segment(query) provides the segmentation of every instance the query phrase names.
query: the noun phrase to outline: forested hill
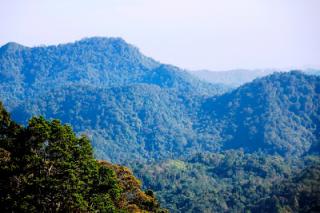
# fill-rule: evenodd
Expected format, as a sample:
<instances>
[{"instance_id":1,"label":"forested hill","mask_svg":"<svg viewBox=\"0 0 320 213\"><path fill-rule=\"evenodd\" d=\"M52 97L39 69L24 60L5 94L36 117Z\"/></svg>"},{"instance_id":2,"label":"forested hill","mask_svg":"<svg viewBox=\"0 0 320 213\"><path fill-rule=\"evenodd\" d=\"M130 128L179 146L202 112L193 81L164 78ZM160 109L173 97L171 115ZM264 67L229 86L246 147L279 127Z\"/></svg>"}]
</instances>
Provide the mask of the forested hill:
<instances>
[{"instance_id":1,"label":"forested hill","mask_svg":"<svg viewBox=\"0 0 320 213\"><path fill-rule=\"evenodd\" d=\"M90 85L103 88L125 86L138 83L144 83L157 85L163 88L172 88L185 91L207 93L216 92L219 88L211 84L200 81L195 78L188 73L176 67L165 65L145 56L135 47L127 43L122 38L112 38L94 37L85 39L72 43L53 46L45 46L29 48L15 43L9 43L1 47L0 52L0 83L12 84L10 88L22 94L31 89L39 92L49 88L55 88L72 84Z\"/></svg>"},{"instance_id":2,"label":"forested hill","mask_svg":"<svg viewBox=\"0 0 320 213\"><path fill-rule=\"evenodd\" d=\"M199 123L203 130L219 137L223 144L223 149L235 149L242 148L247 151L255 151L262 150L269 153L277 153L283 155L301 155L307 153L312 146L315 152L320 136L320 77L310 75L306 75L300 72L295 71L288 73L278 73L262 78L258 79L222 96L207 99L202 106L202 117Z\"/></svg>"},{"instance_id":3,"label":"forested hill","mask_svg":"<svg viewBox=\"0 0 320 213\"><path fill-rule=\"evenodd\" d=\"M34 114L43 115L49 118L59 118L64 122L71 123L78 132L86 132L92 139L98 157L118 162L130 159L161 159L189 154L194 152L215 151L233 148L243 148L248 151L262 150L271 153L278 153L284 155L301 155L309 151L310 147L315 151L319 149L317 143L319 139L319 77L305 75L298 72L291 73L275 74L269 77L259 79L222 96L206 99L200 96L189 96L187 93L183 96L151 84L139 84L128 86L109 88L97 88L93 86L73 85L51 89L45 94L39 94L26 98L24 102L12 110L13 117L22 120L26 120Z\"/></svg>"},{"instance_id":4,"label":"forested hill","mask_svg":"<svg viewBox=\"0 0 320 213\"><path fill-rule=\"evenodd\" d=\"M168 155L167 150L179 146L180 142L174 143L178 136L185 141L189 140L193 135L191 117L194 113L193 106L200 97L216 95L226 91L225 87L202 82L185 71L173 66L162 64L141 54L138 49L119 38L104 38L94 37L63 45L30 48L14 43L10 43L2 47L0 51L0 98L16 120L25 124L28 119L35 115L42 115L48 118L57 118L67 123L71 123L77 132L86 132L92 138L99 157L118 162L129 153L132 158L154 158Z\"/></svg>"},{"instance_id":5,"label":"forested hill","mask_svg":"<svg viewBox=\"0 0 320 213\"><path fill-rule=\"evenodd\" d=\"M138 49L118 38L99 38L95 37L81 40L70 44L29 48L15 43L10 43L0 48L0 98L14 119L26 127L13 125L13 129L22 137L30 136L30 131L35 129L40 136L46 138L52 134L55 144L55 129L66 133L64 140L71 143L71 152L80 158L76 144L84 141L87 148L90 144L84 137L77 138L70 128L56 121L45 121L55 118L72 125L77 135L85 133L91 141L96 158L130 166L143 181L145 187L155 190L162 203L173 212L272 212L306 212L319 209L319 187L311 187L319 185L320 121L320 77L304 74L298 71L273 74L253 81L232 90L222 85L206 83L193 77L185 71L173 66L162 64L141 54ZM19 207L12 203L13 208L27 208L23 203L34 199L27 194L29 181L36 190L47 170L47 164L38 157L47 156L42 148L47 146L45 139L35 149L32 144L26 144L28 153L21 153L24 149L15 137L3 135L0 140L9 139L15 142L1 151L1 167L3 174L18 175L23 183L17 192L7 188L9 194L0 199L12 202L10 193L18 194L17 199L25 199ZM106 162L96 163L88 150L88 155L83 155L96 170L109 168L114 171L112 180L123 181L128 180L134 185L133 189L140 198L147 198L141 203L132 202L137 208L158 210L158 205L151 192L144 193L139 189L140 185L126 168L118 167ZM109 198L98 195L91 197L91 192L84 191L70 197L85 207ZM36 165L42 168L37 174L22 169L30 153ZM77 169L87 163L80 161L81 165L76 164L70 175L81 178L72 186L76 187L90 179L81 175ZM124 203L109 199L107 208L117 208ZM5 165L13 160L18 163L16 167L10 168ZM42 115L46 119L34 118L28 123L29 118ZM33 175L40 175L36 182L31 181ZM47 189L53 190L49 182L44 182ZM17 183L10 183L10 175L3 186ZM100 176L99 172L93 170L93 175ZM40 202L45 202L39 197L35 198ZM121 190L126 190L124 181ZM55 195L48 193L50 200ZM41 134L44 127L46 134ZM87 189L94 190L92 185ZM104 196L110 196L109 192Z\"/></svg>"},{"instance_id":6,"label":"forested hill","mask_svg":"<svg viewBox=\"0 0 320 213\"><path fill-rule=\"evenodd\" d=\"M94 38L82 39L74 43L53 46L29 48L11 42L0 49L0 98L11 113L15 120L24 123L34 115L42 115L48 118L57 118L66 123L70 123L78 133L84 132L91 138L98 157L120 163L129 160L150 160L175 158L199 152L209 152L235 148L243 148L247 151L263 150L269 153L278 153L282 155L301 155L309 151L310 147L316 152L319 146L319 88L319 77L305 75L299 72L277 73L254 81L225 94L226 87L202 82L179 68L162 64L141 54L138 49L119 38Z\"/></svg>"}]
</instances>

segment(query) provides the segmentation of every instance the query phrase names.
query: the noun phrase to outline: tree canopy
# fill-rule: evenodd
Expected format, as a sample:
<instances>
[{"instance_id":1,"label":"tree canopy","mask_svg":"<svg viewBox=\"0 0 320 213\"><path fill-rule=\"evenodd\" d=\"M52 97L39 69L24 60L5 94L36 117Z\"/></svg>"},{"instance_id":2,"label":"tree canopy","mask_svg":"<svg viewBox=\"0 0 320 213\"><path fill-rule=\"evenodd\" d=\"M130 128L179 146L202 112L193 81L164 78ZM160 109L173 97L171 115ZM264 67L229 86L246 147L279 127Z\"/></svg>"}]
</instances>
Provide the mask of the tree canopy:
<instances>
[{"instance_id":1,"label":"tree canopy","mask_svg":"<svg viewBox=\"0 0 320 213\"><path fill-rule=\"evenodd\" d=\"M31 119L26 127L22 127L11 120L9 115L0 102L0 192L0 209L7 212L96 212L147 211L153 212L162 211L153 194L149 191L145 193L140 188L139 182L127 168L96 161L93 156L93 151L89 140L85 136L77 137L70 126L61 124L58 120L47 121L42 117L35 117Z\"/></svg>"}]
</instances>

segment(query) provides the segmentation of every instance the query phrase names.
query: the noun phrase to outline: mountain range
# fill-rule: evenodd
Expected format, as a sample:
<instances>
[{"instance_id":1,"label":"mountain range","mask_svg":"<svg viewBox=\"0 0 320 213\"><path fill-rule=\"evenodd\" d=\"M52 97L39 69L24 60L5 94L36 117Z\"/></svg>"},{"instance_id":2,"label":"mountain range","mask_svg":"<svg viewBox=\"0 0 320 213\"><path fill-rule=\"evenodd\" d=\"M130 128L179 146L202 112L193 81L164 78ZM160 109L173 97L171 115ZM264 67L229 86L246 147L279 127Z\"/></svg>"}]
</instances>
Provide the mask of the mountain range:
<instances>
[{"instance_id":1,"label":"mountain range","mask_svg":"<svg viewBox=\"0 0 320 213\"><path fill-rule=\"evenodd\" d=\"M217 84L222 84L231 87L238 87L246 83L248 83L254 80L254 79L263 77L274 73L280 71L276 69L257 69L253 70L239 69L233 69L235 70L218 71L202 70L198 70L190 71L188 72L195 76L204 81L205 81ZM306 74L313 75L320 75L320 70L318 69L302 69L301 71ZM290 69L286 69L281 71L286 72L290 71Z\"/></svg>"},{"instance_id":2,"label":"mountain range","mask_svg":"<svg viewBox=\"0 0 320 213\"><path fill-rule=\"evenodd\" d=\"M250 207L253 212L263 199L268 201L267 197L270 193L272 184L280 183L285 177L294 176L304 169L307 161L288 163L289 168L274 170L282 167L281 161L290 161L297 158L309 159L308 155L318 156L320 149L320 77L314 74L308 75L300 71L281 72L263 73L254 80L256 73L245 77L245 72L237 73L242 79L230 74L232 80L213 80L206 82L191 74L187 71L171 65L163 64L143 55L137 48L127 43L122 38L111 38L93 37L66 44L30 48L16 43L8 43L0 48L0 98L15 120L25 125L32 116L41 115L48 119L56 118L65 123L70 123L78 134L84 133L91 139L96 158L127 165L132 168L143 180L146 187L150 187L158 193L162 202L172 211L193 212L224 211L235 212ZM257 197L251 199L249 190L239 194L244 197L242 204L229 199L236 199L231 191L237 181L243 185L243 180L237 177L268 181L268 186L256 185L251 190L263 189ZM252 172L252 176L234 176L230 172L222 168L234 168L230 171ZM217 200L207 199L200 205L197 197L205 193ZM237 160L243 164L237 166L237 161L227 162L229 156L245 155ZM216 186L219 180L225 181L219 193L209 186ZM265 163L265 169L257 168L251 164L258 160ZM199 192L193 190L199 186L198 181L206 181L207 185L200 186ZM172 199L172 195L180 193L183 197ZM220 202L221 206L220 210L211 206ZM236 178L233 183L228 182L231 177ZM226 175L218 179L219 172ZM262 171L274 174L265 176ZM291 207L289 202L282 205ZM191 180L192 184L186 185Z\"/></svg>"}]
</instances>

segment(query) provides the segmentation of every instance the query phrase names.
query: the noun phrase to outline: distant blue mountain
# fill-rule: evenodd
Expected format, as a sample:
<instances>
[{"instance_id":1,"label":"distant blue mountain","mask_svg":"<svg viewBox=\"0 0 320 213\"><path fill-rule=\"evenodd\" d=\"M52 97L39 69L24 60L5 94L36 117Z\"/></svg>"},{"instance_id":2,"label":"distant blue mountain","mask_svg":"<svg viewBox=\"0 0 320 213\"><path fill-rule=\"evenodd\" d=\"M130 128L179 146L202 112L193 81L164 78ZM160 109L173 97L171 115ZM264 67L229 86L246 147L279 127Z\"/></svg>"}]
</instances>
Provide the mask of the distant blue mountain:
<instances>
[{"instance_id":1,"label":"distant blue mountain","mask_svg":"<svg viewBox=\"0 0 320 213\"><path fill-rule=\"evenodd\" d=\"M191 74L205 81L217 84L223 84L232 87L237 87L250 82L257 78L260 78L280 71L281 70L271 69L252 70L240 69L234 69L236 70L218 71L203 70L193 71L189 71ZM305 69L300 71L304 72L303 73L311 75L320 75L320 70L314 69ZM288 72L288 70L285 71Z\"/></svg>"},{"instance_id":2,"label":"distant blue mountain","mask_svg":"<svg viewBox=\"0 0 320 213\"><path fill-rule=\"evenodd\" d=\"M226 87L204 82L194 77L187 72L171 65L162 64L141 54L137 48L127 43L120 38L106 38L94 37L63 45L30 48L14 43L9 43L0 48L0 98L11 112L14 119L24 124L32 115L43 115L48 118L58 118L67 123L71 123L77 132L84 132L93 137L96 152L99 157L119 161L126 156L133 155L137 158L158 158L183 151L183 146L177 138L181 138L182 141L192 141L195 134L192 128L192 118L195 114L194 106L201 97L221 94L226 91Z\"/></svg>"},{"instance_id":3,"label":"distant blue mountain","mask_svg":"<svg viewBox=\"0 0 320 213\"><path fill-rule=\"evenodd\" d=\"M320 158L320 78L315 70L308 72L310 75L297 71L279 73L274 71L269 73L237 71L207 75L205 79L215 83L204 82L186 71L170 65L162 64L141 54L138 49L119 38L108 38L94 37L67 44L29 48L16 43L8 43L0 48L0 99L11 113L14 120L25 124L30 117L42 115L47 118L58 118L64 123L70 123L78 134L86 134L91 140L97 158L127 165L143 180L144 187L154 190L161 203L173 212L316 212L319 208ZM0 162L6 163L9 157L2 151ZM124 174L120 169L121 180L126 180L128 170L124 169ZM148 196L154 197L153 192L147 191ZM139 204L151 205L147 202ZM139 182L133 182L140 187Z\"/></svg>"},{"instance_id":4,"label":"distant blue mountain","mask_svg":"<svg viewBox=\"0 0 320 213\"><path fill-rule=\"evenodd\" d=\"M279 153L283 155L301 155L307 152L319 138L319 77L305 75L299 72L276 74L254 81L224 95L229 90L221 84L211 84L200 80L185 71L173 66L162 64L141 54L138 49L119 38L108 38L94 37L63 45L38 47L29 48L15 43L9 43L0 48L0 98L12 114L13 118L22 123L33 115L43 115L47 118L57 118L72 125L78 133L85 132L92 140L98 157L118 162L122 162L131 159L148 160L163 159L184 156L197 152L209 152L234 148L242 148L248 151L264 150L271 153Z\"/></svg>"}]
</instances>

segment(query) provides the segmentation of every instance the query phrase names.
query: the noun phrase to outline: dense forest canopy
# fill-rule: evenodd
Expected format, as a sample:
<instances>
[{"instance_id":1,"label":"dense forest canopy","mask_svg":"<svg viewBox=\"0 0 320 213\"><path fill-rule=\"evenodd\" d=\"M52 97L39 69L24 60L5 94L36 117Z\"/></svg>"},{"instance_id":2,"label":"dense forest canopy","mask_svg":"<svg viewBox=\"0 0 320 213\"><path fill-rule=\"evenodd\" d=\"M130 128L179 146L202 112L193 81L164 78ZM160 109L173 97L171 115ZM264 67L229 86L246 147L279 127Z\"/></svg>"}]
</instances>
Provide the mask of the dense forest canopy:
<instances>
[{"instance_id":1,"label":"dense forest canopy","mask_svg":"<svg viewBox=\"0 0 320 213\"><path fill-rule=\"evenodd\" d=\"M134 170L138 177L142 179L146 188L152 188L156 193L161 203L165 204L168 209L172 212L246 212L259 213L263 212L267 213L272 212L316 212L320 210L320 157L317 155L307 155L302 158L284 158L278 155L270 155L259 152L251 153L246 153L242 150L229 150L224 152L205 154L199 153L180 160L167 160L150 164L139 164L134 165Z\"/></svg>"},{"instance_id":2,"label":"dense forest canopy","mask_svg":"<svg viewBox=\"0 0 320 213\"><path fill-rule=\"evenodd\" d=\"M144 189L154 189L162 204L173 212L316 212L319 208L320 96L320 77L311 72L307 75L299 71L273 73L246 83L237 88L219 84L206 83L194 77L187 72L174 66L162 64L140 53L138 49L119 38L105 38L95 37L61 45L29 48L15 43L10 43L0 48L0 98L14 119L25 126L13 124L13 134L21 135L21 131L30 136L33 126L44 125L44 137L53 134L54 128L65 131L71 144L83 142L89 151L86 158L95 169L93 175L99 176L99 167L112 172L108 177L115 181L114 188L127 191L125 181L129 181L135 187L135 194L138 199L126 202L142 209L159 208L151 190L144 193L140 190L140 184L125 167L117 166L104 161L93 161L92 154L98 159L122 164L132 168L136 175L141 178ZM95 201L86 198L89 192L79 192L81 206L92 205ZM11 154L20 149L13 150L16 145L2 149L3 162L10 158ZM37 156L47 156L47 140L42 141ZM75 187L87 183L78 172ZM42 175L46 175L47 165L40 164L42 169L38 180L42 185ZM110 208L119 208L119 200L109 200ZM71 125L78 136L77 138L69 127L58 122L55 118ZM94 148L92 152L88 140L80 134L86 134ZM21 185L22 189L14 194L24 193L25 185ZM146 203L140 204L135 201L143 199ZM70 150L74 155L82 150ZM13 203L11 208L22 208ZM131 193L124 193L127 197L131 197ZM17 140L13 135L10 140ZM77 169L83 164L76 164Z\"/></svg>"},{"instance_id":3,"label":"dense forest canopy","mask_svg":"<svg viewBox=\"0 0 320 213\"><path fill-rule=\"evenodd\" d=\"M242 148L248 151L252 151L263 150L268 153L277 153L283 155L290 155L299 156L308 153L311 147L319 141L320 135L320 77L314 76L309 76L297 71L293 71L289 73L277 73L254 81L250 83L246 84L231 92L217 97L207 99L203 105L202 110L203 117L200 124L207 132L217 132L220 130L224 148Z\"/></svg>"},{"instance_id":4,"label":"dense forest canopy","mask_svg":"<svg viewBox=\"0 0 320 213\"><path fill-rule=\"evenodd\" d=\"M203 82L193 77L185 71L173 66L161 64L141 54L138 49L119 38L89 38L73 43L55 46L29 48L11 42L0 49L0 98L11 113L15 120L24 123L34 115L42 115L47 118L57 118L64 122L71 124L77 132L86 132L94 142L98 157L116 162L121 162L121 155L126 156L128 152L122 143L130 144L132 156L127 157L150 159L178 154L182 151L175 151L173 147L178 147L186 141L193 141L195 133L192 128L192 122L190 117L194 116L194 109L198 102L199 97L223 93L228 88ZM170 149L177 153L166 152ZM113 147L106 150L106 146ZM175 143L177 138L181 139ZM157 149L161 149L160 154Z\"/></svg>"},{"instance_id":5,"label":"dense forest canopy","mask_svg":"<svg viewBox=\"0 0 320 213\"><path fill-rule=\"evenodd\" d=\"M8 108L15 120L24 123L34 115L42 115L46 118L57 118L66 123L70 123L78 133L86 133L92 141L97 157L119 163L129 159L146 160L164 159L206 151L210 152L241 147L248 151L262 150L283 155L301 155L307 152L319 138L319 77L305 75L299 72L281 73L262 78L242 86L226 94L221 93L228 91L227 87L202 82L179 68L162 64L141 54L138 49L119 38L102 38L96 37L81 40L77 42L55 46L29 48L15 43L10 43L2 47L0 53L0 77L1 99Z\"/></svg>"},{"instance_id":6,"label":"dense forest canopy","mask_svg":"<svg viewBox=\"0 0 320 213\"><path fill-rule=\"evenodd\" d=\"M0 208L2 212L123 212L127 211L134 212L140 211L153 212L163 212L151 191L143 192L140 183L127 168L114 165L104 161L99 162L94 159L91 144L85 136L77 137L70 126L61 124L58 120L48 121L41 117L33 117L25 128L12 121L0 102L0 199Z\"/></svg>"}]
</instances>

